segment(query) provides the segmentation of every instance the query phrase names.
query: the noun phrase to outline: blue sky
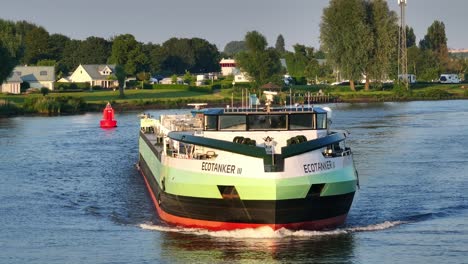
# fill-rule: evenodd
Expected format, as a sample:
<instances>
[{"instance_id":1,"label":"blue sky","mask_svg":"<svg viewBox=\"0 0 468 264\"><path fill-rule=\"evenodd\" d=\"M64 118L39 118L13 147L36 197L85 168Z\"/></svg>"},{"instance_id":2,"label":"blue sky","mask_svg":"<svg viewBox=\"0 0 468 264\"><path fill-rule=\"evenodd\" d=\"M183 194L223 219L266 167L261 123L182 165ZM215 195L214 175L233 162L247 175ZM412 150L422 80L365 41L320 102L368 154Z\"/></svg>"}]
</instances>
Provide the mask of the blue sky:
<instances>
[{"instance_id":1,"label":"blue sky","mask_svg":"<svg viewBox=\"0 0 468 264\"><path fill-rule=\"evenodd\" d=\"M172 37L201 37L216 45L222 51L226 43L233 40L242 40L248 31L256 30L266 36L270 46L274 44L279 33L284 36L287 50L296 43L319 47L319 26L323 9L328 5L329 0L238 0L234 1L218 0L131 0L82 0L78 1L64 0L1 0L0 9L0 18L14 21L25 20L44 27L51 33L60 33L75 39L84 39L89 36L98 36L108 39L118 34L131 33L141 42L162 43ZM468 23L468 0L437 1L433 0L408 0L407 13L407 23L413 27L418 41L423 37L434 20L445 22L449 48L468 48L468 34L464 31ZM392 10L399 11L396 0L389 0L389 5Z\"/></svg>"}]
</instances>

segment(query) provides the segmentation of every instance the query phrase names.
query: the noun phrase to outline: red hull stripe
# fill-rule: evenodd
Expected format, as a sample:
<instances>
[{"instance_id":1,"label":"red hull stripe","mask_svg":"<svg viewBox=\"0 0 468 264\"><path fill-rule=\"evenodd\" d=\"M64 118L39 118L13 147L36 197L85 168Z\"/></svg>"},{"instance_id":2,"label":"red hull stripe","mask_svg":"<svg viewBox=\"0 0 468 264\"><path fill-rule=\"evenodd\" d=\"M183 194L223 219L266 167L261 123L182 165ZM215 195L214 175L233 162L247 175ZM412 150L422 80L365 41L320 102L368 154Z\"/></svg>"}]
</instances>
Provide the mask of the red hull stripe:
<instances>
[{"instance_id":1,"label":"red hull stripe","mask_svg":"<svg viewBox=\"0 0 468 264\"><path fill-rule=\"evenodd\" d=\"M167 213L161 209L157 200L147 179L142 170L139 170L142 175L148 190L158 213L161 219L168 223L189 228L201 228L215 231L224 230L228 230L263 227L267 226L275 230L282 228L293 230L318 230L335 227L343 224L346 220L347 214L325 219L313 221L293 223L283 224L256 224L244 223L224 222L201 220L176 216Z\"/></svg>"}]
</instances>

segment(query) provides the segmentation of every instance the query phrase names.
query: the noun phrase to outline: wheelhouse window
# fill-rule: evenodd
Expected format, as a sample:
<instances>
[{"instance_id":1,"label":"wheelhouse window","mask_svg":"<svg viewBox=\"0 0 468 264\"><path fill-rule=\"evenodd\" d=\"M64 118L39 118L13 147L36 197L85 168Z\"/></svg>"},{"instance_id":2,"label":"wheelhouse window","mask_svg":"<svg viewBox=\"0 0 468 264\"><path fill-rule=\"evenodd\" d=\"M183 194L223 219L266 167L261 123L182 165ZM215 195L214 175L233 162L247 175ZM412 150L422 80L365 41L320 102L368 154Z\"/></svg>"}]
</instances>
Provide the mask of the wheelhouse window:
<instances>
[{"instance_id":1,"label":"wheelhouse window","mask_svg":"<svg viewBox=\"0 0 468 264\"><path fill-rule=\"evenodd\" d=\"M220 130L235 130L244 131L247 129L246 122L246 116L242 115L220 115L219 118L219 124Z\"/></svg>"},{"instance_id":2,"label":"wheelhouse window","mask_svg":"<svg viewBox=\"0 0 468 264\"><path fill-rule=\"evenodd\" d=\"M205 130L217 130L217 116L215 115L205 115Z\"/></svg>"},{"instance_id":3,"label":"wheelhouse window","mask_svg":"<svg viewBox=\"0 0 468 264\"><path fill-rule=\"evenodd\" d=\"M291 114L289 117L289 125L291 130L302 129L314 129L313 114L309 113L311 114Z\"/></svg>"},{"instance_id":4,"label":"wheelhouse window","mask_svg":"<svg viewBox=\"0 0 468 264\"><path fill-rule=\"evenodd\" d=\"M287 128L286 115L250 115L249 114L248 119L249 130L286 130Z\"/></svg>"},{"instance_id":5,"label":"wheelhouse window","mask_svg":"<svg viewBox=\"0 0 468 264\"><path fill-rule=\"evenodd\" d=\"M321 114L323 113L319 113L315 116L317 116L317 129L326 129L327 127L327 120L326 115L325 113Z\"/></svg>"}]
</instances>

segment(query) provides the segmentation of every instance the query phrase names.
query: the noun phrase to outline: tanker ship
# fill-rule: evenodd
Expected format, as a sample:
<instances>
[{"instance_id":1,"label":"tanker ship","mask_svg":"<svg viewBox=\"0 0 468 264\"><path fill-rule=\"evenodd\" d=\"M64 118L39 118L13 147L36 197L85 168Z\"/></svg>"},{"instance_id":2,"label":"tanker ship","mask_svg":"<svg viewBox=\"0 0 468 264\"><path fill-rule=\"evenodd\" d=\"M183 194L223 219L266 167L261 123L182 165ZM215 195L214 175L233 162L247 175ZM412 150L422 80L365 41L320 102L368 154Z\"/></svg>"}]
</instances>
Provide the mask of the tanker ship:
<instances>
[{"instance_id":1,"label":"tanker ship","mask_svg":"<svg viewBox=\"0 0 468 264\"><path fill-rule=\"evenodd\" d=\"M206 108L201 104L195 104L196 109L181 115L162 115L156 118L145 115L141 120L139 139L139 158L137 166L143 177L160 219L169 224L185 227L215 230L230 230L268 226L275 230L280 228L314 230L329 229L344 224L358 186L358 177L354 164L351 150L345 143L348 136L347 131L331 131L331 110L327 107L306 106L284 107L271 107L273 92L266 92L267 99L264 107L246 107Z\"/></svg>"}]
</instances>

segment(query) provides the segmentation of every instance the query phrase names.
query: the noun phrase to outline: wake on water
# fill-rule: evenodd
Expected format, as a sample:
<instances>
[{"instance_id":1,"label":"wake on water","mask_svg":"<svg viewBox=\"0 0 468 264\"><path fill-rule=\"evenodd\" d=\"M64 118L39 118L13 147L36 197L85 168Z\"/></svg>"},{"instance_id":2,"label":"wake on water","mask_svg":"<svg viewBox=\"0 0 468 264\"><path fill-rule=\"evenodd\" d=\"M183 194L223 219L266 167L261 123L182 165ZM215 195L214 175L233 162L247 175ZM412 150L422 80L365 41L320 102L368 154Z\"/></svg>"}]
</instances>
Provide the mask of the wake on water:
<instances>
[{"instance_id":1,"label":"wake on water","mask_svg":"<svg viewBox=\"0 0 468 264\"><path fill-rule=\"evenodd\" d=\"M254 229L250 228L226 231L211 231L203 229L189 228L176 227L148 224L141 224L139 225L142 229L159 231L164 232L172 232L203 236L230 238L275 238L298 237L311 237L324 236L339 235L360 232L385 230L408 222L402 221L386 221L382 223L359 227L351 227L340 229L321 231L295 230L290 230L283 228L275 231L269 227L262 227Z\"/></svg>"}]
</instances>

